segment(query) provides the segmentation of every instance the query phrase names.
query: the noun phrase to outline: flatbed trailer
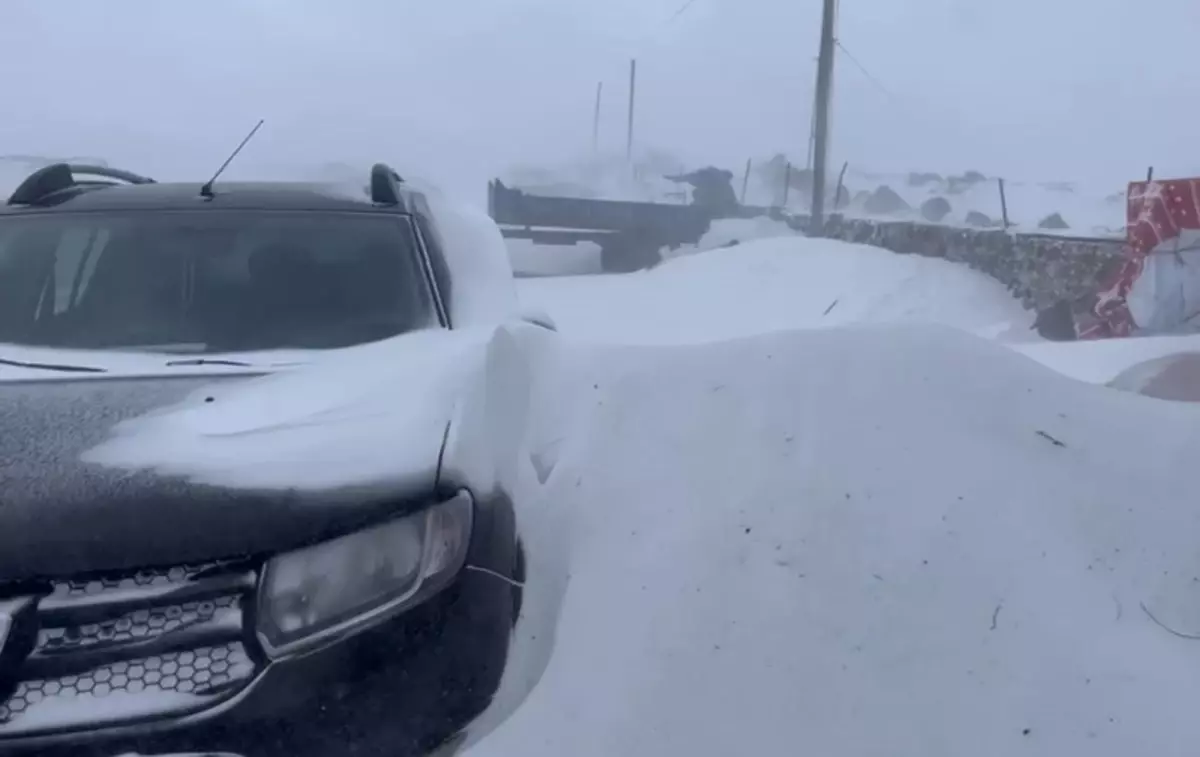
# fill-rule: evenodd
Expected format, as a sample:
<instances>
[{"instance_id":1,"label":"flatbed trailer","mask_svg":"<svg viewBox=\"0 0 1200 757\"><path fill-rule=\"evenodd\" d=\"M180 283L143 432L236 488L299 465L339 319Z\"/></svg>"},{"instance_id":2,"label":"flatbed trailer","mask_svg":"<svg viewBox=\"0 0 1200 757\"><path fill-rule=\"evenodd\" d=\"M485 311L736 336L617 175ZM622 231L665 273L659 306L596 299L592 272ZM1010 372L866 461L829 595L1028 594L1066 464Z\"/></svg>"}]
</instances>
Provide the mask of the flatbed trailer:
<instances>
[{"instance_id":1,"label":"flatbed trailer","mask_svg":"<svg viewBox=\"0 0 1200 757\"><path fill-rule=\"evenodd\" d=\"M783 216L778 209L742 205L734 213L716 216L706 206L582 198L543 196L508 187L498 179L488 183L488 213L500 228L505 238L526 240L545 245L572 245L581 242L593 242L601 247L601 268L607 272L627 272L651 267L661 261L661 248L674 249L687 244L696 244L709 230L713 221L720 217L748 218L763 216Z\"/></svg>"}]
</instances>

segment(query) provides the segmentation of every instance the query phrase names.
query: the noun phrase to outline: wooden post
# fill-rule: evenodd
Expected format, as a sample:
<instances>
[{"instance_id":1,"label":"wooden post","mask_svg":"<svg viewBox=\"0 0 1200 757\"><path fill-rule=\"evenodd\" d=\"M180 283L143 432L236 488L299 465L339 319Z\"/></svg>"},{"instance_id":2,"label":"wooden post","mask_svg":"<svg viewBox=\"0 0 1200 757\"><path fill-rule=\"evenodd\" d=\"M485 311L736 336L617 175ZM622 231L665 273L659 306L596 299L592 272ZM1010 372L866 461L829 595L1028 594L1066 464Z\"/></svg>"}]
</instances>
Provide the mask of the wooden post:
<instances>
[{"instance_id":1,"label":"wooden post","mask_svg":"<svg viewBox=\"0 0 1200 757\"><path fill-rule=\"evenodd\" d=\"M782 208L787 209L790 186L790 178L792 171L792 166L789 160L786 164L783 182L783 187Z\"/></svg>"},{"instance_id":2,"label":"wooden post","mask_svg":"<svg viewBox=\"0 0 1200 757\"><path fill-rule=\"evenodd\" d=\"M595 98L593 122L592 145L593 157L598 156L599 150L599 136L602 96L603 82L598 82L596 90Z\"/></svg>"},{"instance_id":3,"label":"wooden post","mask_svg":"<svg viewBox=\"0 0 1200 757\"><path fill-rule=\"evenodd\" d=\"M636 85L636 59L631 59L630 63L629 82L629 95L628 112L627 135L627 161L632 162L634 120L634 116Z\"/></svg>"},{"instance_id":4,"label":"wooden post","mask_svg":"<svg viewBox=\"0 0 1200 757\"><path fill-rule=\"evenodd\" d=\"M747 159L742 185L740 199L740 204L745 205L748 182L752 165L752 159Z\"/></svg>"},{"instance_id":5,"label":"wooden post","mask_svg":"<svg viewBox=\"0 0 1200 757\"><path fill-rule=\"evenodd\" d=\"M998 178L998 184L1000 196L1002 215L1002 220L1004 229L1008 229L1010 225L1007 207L1004 178Z\"/></svg>"},{"instance_id":6,"label":"wooden post","mask_svg":"<svg viewBox=\"0 0 1200 757\"><path fill-rule=\"evenodd\" d=\"M838 204L844 185L844 177L848 167L848 162L844 162L840 172L833 201L833 208L835 213L839 208Z\"/></svg>"},{"instance_id":7,"label":"wooden post","mask_svg":"<svg viewBox=\"0 0 1200 757\"><path fill-rule=\"evenodd\" d=\"M829 136L828 131L834 57L834 20L836 9L836 0L824 0L816 88L817 97L813 135L813 190L809 233L815 236L820 234L823 226L827 155Z\"/></svg>"}]
</instances>

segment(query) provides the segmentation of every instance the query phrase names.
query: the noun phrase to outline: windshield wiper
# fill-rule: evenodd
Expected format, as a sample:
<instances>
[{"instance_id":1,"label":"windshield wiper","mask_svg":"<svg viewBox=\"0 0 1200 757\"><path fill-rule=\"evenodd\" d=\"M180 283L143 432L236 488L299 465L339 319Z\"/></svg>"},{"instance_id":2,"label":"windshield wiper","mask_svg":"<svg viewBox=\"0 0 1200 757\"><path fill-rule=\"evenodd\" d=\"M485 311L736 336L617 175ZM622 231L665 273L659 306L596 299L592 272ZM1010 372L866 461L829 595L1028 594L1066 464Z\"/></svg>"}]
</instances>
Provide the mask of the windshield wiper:
<instances>
[{"instance_id":1,"label":"windshield wiper","mask_svg":"<svg viewBox=\"0 0 1200 757\"><path fill-rule=\"evenodd\" d=\"M225 366L248 367L253 367L253 363L227 359L191 358L168 361L166 365L170 367L181 366L224 365Z\"/></svg>"},{"instance_id":2,"label":"windshield wiper","mask_svg":"<svg viewBox=\"0 0 1200 757\"><path fill-rule=\"evenodd\" d=\"M10 366L53 371L85 373L106 373L107 369L89 366L83 366L22 361L0 358L0 365L6 365Z\"/></svg>"}]
</instances>

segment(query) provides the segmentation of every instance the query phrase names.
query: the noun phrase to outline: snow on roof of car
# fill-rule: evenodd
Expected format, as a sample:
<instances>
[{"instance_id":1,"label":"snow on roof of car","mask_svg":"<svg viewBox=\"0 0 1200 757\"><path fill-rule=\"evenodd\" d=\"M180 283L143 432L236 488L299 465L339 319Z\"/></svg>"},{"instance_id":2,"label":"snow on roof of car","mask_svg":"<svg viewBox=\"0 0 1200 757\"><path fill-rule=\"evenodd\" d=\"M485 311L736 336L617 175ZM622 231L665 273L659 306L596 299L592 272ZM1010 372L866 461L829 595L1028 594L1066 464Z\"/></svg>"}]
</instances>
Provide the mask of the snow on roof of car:
<instances>
[{"instance_id":1,"label":"snow on roof of car","mask_svg":"<svg viewBox=\"0 0 1200 757\"><path fill-rule=\"evenodd\" d=\"M451 319L456 328L498 323L514 315L519 308L511 261L503 238L495 222L480 208L450 197L435 187L414 182L414 187L423 193L442 238L444 253L452 276Z\"/></svg>"}]
</instances>

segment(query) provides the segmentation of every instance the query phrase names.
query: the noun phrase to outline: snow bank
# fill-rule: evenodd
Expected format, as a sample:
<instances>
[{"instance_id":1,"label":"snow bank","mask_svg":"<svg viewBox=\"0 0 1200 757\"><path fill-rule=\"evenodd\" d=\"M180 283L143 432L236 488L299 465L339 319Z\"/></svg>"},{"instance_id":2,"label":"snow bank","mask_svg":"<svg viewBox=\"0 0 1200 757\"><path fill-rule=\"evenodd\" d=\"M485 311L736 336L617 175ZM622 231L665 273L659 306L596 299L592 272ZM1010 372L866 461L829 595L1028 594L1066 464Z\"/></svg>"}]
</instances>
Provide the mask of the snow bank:
<instances>
[{"instance_id":1,"label":"snow bank","mask_svg":"<svg viewBox=\"0 0 1200 757\"><path fill-rule=\"evenodd\" d=\"M1186 352L1155 359L1131 367L1114 378L1108 386L1162 399L1195 402L1200 401L1200 352Z\"/></svg>"},{"instance_id":2,"label":"snow bank","mask_svg":"<svg viewBox=\"0 0 1200 757\"><path fill-rule=\"evenodd\" d=\"M1200 659L1194 643L1165 631L1200 633L1195 537L1200 520L1189 470L1200 441L1200 407L1156 401L1067 379L1005 348L949 329L900 327L793 332L716 344L672 348L592 347L555 392L544 393L560 419L576 422L545 487L531 500L557 519L559 553L533 572L513 662L488 727L507 709L513 716L467 751L473 757L778 755L951 756L1191 754L1200 735L1193 713L1200 691ZM521 665L548 659L542 679L519 707L511 695L540 674Z\"/></svg>"},{"instance_id":3,"label":"snow bank","mask_svg":"<svg viewBox=\"0 0 1200 757\"><path fill-rule=\"evenodd\" d=\"M758 240L804 236L783 222L763 216L745 219L723 219L712 222L710 229L699 241L696 245L685 245L677 250L664 250L664 257L668 259L702 251L717 249Z\"/></svg>"},{"instance_id":4,"label":"snow bank","mask_svg":"<svg viewBox=\"0 0 1200 757\"><path fill-rule=\"evenodd\" d=\"M928 322L950 325L980 334L1027 340L1037 338L1029 329L1033 317L992 278L961 265L923 257L897 255L878 248L832 241L792 237L762 240L673 259L655 269L634 274L553 280L536 279L519 282L523 300L549 311L565 334L607 342L654 344L714 341L794 328L819 328L859 323Z\"/></svg>"},{"instance_id":5,"label":"snow bank","mask_svg":"<svg viewBox=\"0 0 1200 757\"><path fill-rule=\"evenodd\" d=\"M509 239L506 243L513 268L519 273L530 276L601 274L600 245L590 242L583 242L572 245L539 245L527 240ZM748 219L726 219L714 221L709 231L694 245L684 245L674 250L662 248L661 253L666 260L741 243L764 239L793 237L801 235L782 222L765 217Z\"/></svg>"},{"instance_id":6,"label":"snow bank","mask_svg":"<svg viewBox=\"0 0 1200 757\"><path fill-rule=\"evenodd\" d=\"M506 239L505 242L512 267L518 276L550 276L596 274L601 273L601 250L598 244L591 242L582 242L571 245L556 245L536 244L530 240Z\"/></svg>"},{"instance_id":7,"label":"snow bank","mask_svg":"<svg viewBox=\"0 0 1200 757\"><path fill-rule=\"evenodd\" d=\"M1066 342L1045 342L1019 345L1015 348L1024 354L1063 374L1087 382L1104 384L1114 380L1118 375L1136 365L1179 353L1200 351L1200 335L1160 336Z\"/></svg>"}]
</instances>

